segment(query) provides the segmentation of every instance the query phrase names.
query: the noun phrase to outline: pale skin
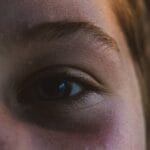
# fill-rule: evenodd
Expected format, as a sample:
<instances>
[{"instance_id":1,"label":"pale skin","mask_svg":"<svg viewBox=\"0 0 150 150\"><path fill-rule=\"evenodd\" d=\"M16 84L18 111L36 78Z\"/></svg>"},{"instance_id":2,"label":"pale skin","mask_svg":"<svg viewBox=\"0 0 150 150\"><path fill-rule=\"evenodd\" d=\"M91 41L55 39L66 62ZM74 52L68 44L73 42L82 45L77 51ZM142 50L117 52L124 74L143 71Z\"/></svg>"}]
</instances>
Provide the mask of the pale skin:
<instances>
[{"instance_id":1,"label":"pale skin","mask_svg":"<svg viewBox=\"0 0 150 150\"><path fill-rule=\"evenodd\" d=\"M13 2L9 0L1 0L0 4L0 69L0 150L145 150L145 131L144 118L142 106L142 98L140 88L133 61L130 54L130 50L128 46L123 33L112 10L112 0L33 0L13 0ZM24 106L19 104L19 100L16 98L17 92L12 84L15 83L15 86L20 88L22 81L26 79L31 75L45 68L50 68L49 66L53 67L58 66L58 70L64 70L72 74L76 74L89 79L97 88L96 92L93 90L89 93L84 94L75 99L75 102L65 105L57 102L53 105L48 101L40 106L35 103L32 107L29 112L24 111ZM78 31L67 36L59 38L49 42L40 40L36 37L31 39L23 33L41 24L66 21L69 22L88 22L94 26L98 27L115 41L114 46L95 40L87 33ZM23 117L27 112L31 119ZM25 99L32 99L28 93ZM43 108L47 109L46 114Z\"/></svg>"}]
</instances>

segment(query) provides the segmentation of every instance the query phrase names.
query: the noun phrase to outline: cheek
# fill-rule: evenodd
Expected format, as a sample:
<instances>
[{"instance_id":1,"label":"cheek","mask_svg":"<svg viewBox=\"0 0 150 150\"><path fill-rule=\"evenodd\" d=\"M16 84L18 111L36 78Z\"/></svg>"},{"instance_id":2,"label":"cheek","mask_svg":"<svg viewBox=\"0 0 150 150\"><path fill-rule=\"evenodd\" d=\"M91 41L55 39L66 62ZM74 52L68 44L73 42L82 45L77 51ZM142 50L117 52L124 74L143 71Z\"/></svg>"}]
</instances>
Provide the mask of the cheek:
<instances>
[{"instance_id":1,"label":"cheek","mask_svg":"<svg viewBox=\"0 0 150 150\"><path fill-rule=\"evenodd\" d=\"M40 128L36 126L19 121L14 118L8 113L1 108L0 111L0 150L20 150L18 149L26 150L43 150L41 149L47 150L51 149L52 150L67 150L65 149L73 150L77 150L75 149L82 150L84 149L95 150L99 149L104 150L125 150L129 149L144 150L143 145L144 134L143 131L144 127L142 125L143 117L135 111L137 111L133 105L124 100L124 101L118 98L113 99L107 99L101 103L89 109L84 112L88 116L86 121L83 121L84 131L82 130L73 132L61 131L54 131ZM78 113L76 115L79 119L80 114Z\"/></svg>"}]
</instances>

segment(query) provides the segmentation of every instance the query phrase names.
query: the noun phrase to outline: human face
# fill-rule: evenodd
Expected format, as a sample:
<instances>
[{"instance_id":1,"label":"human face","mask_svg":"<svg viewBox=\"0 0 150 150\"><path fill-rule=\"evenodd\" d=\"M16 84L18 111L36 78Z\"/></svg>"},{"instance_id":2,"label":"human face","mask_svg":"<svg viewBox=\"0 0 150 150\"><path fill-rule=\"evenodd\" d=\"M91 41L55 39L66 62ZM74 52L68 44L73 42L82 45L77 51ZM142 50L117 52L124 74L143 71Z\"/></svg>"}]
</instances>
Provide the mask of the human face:
<instances>
[{"instance_id":1,"label":"human face","mask_svg":"<svg viewBox=\"0 0 150 150\"><path fill-rule=\"evenodd\" d=\"M116 17L112 10L112 4L110 0L24 0L15 0L11 1L1 0L0 5L0 67L0 150L145 150L144 120L139 85L132 59L130 55L129 49Z\"/></svg>"}]
</instances>

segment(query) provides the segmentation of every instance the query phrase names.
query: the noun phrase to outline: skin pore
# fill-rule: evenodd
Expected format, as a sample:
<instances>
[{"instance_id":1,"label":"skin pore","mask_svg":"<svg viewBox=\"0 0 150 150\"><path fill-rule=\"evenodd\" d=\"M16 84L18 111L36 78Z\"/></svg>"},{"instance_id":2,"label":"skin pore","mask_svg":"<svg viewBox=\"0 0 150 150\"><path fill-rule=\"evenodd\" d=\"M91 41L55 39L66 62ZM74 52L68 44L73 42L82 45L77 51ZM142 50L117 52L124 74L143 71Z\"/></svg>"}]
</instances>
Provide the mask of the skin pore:
<instances>
[{"instance_id":1,"label":"skin pore","mask_svg":"<svg viewBox=\"0 0 150 150\"><path fill-rule=\"evenodd\" d=\"M111 0L51 0L14 0L13 3L9 0L0 0L0 16L1 20L0 25L0 95L0 150L77 150L145 150L145 129L142 105L142 100L140 92L139 84L127 42L111 6L112 4ZM48 95L39 93L36 85L40 85L36 82L49 77L55 79L62 76L69 77L71 81L79 83L80 79L84 83L82 88L85 92L73 97L65 98L53 101L50 99L44 101L42 96Z\"/></svg>"}]
</instances>

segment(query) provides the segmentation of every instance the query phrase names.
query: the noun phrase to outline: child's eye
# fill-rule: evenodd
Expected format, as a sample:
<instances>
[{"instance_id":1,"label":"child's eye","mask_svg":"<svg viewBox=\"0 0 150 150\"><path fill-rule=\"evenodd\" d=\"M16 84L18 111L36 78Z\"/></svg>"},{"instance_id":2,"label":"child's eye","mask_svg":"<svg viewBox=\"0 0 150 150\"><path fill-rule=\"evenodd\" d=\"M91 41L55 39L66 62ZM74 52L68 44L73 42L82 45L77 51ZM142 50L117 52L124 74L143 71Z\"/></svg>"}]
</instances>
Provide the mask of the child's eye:
<instances>
[{"instance_id":1,"label":"child's eye","mask_svg":"<svg viewBox=\"0 0 150 150\"><path fill-rule=\"evenodd\" d=\"M86 87L82 87L85 85L80 84L78 80L78 82L73 79L69 79L65 78L59 79L57 77L51 78L52 77L48 78L42 78L38 81L32 87L34 91L34 93L38 95L39 99L44 100L49 100L47 101L54 100L59 100L75 96L83 92L83 89Z\"/></svg>"},{"instance_id":2,"label":"child's eye","mask_svg":"<svg viewBox=\"0 0 150 150\"><path fill-rule=\"evenodd\" d=\"M79 128L80 124L73 125L76 120L81 117L85 118L88 116L84 116L86 110L100 103L103 98L103 86L93 76L88 73L76 68L68 67L57 67L55 66L36 72L31 75L27 76L22 82L20 80L16 85L16 89L17 87L15 102L10 104L9 108L17 118L23 121L30 123L36 124L41 127L52 129L69 129L74 130L75 128ZM84 119L79 122L84 122ZM81 109L83 112L79 113ZM74 114L78 114L77 116Z\"/></svg>"},{"instance_id":3,"label":"child's eye","mask_svg":"<svg viewBox=\"0 0 150 150\"><path fill-rule=\"evenodd\" d=\"M82 96L89 91L93 91L96 90L96 80L94 84L94 79L93 79L86 74L76 70L72 69L69 70L71 71L65 71L65 69L60 70L58 69L51 71L43 71L34 75L23 83L18 95L18 100L21 104L22 103L42 102L49 102L53 101L57 102L66 101L71 101L73 98L78 99Z\"/></svg>"}]
</instances>

